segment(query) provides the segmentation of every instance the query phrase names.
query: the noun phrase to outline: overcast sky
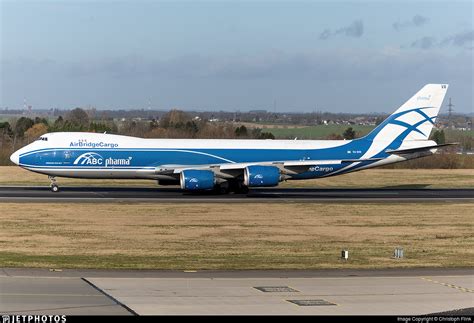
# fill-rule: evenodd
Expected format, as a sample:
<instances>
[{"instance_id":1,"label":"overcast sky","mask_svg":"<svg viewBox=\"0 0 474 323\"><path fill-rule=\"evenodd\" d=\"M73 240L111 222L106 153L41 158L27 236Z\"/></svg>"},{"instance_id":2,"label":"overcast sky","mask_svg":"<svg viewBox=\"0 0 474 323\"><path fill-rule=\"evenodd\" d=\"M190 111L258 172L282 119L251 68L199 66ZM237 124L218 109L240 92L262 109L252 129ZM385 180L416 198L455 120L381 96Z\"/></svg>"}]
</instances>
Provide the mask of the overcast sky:
<instances>
[{"instance_id":1,"label":"overcast sky","mask_svg":"<svg viewBox=\"0 0 474 323\"><path fill-rule=\"evenodd\" d=\"M174 107L183 109L224 110L272 109L276 100L277 111L392 112L426 83L450 83L448 97L452 97L456 112L473 112L473 74L474 34L472 1L310 1L306 2L280 1L161 2L157 1L0 1L1 20L0 67L0 107L22 108L24 99L35 108L69 108L92 105L98 108L143 108L166 109Z\"/></svg>"}]
</instances>

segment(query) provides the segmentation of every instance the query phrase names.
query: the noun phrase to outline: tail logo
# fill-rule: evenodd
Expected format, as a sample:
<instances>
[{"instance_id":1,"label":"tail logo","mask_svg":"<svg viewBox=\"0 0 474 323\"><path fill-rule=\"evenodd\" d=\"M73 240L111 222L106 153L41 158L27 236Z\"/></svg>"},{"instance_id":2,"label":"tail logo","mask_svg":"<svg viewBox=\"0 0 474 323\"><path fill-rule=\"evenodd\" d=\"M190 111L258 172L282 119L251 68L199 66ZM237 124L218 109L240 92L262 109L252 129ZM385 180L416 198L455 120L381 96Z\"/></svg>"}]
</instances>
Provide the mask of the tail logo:
<instances>
[{"instance_id":1,"label":"tail logo","mask_svg":"<svg viewBox=\"0 0 474 323\"><path fill-rule=\"evenodd\" d=\"M429 96L421 96L417 97L417 100L423 100L427 101L431 99L431 95L427 95Z\"/></svg>"},{"instance_id":2,"label":"tail logo","mask_svg":"<svg viewBox=\"0 0 474 323\"><path fill-rule=\"evenodd\" d=\"M389 124L394 124L399 125L406 128L405 136L406 136L412 131L418 132L419 133L424 136L428 137L429 133L427 134L423 133L418 127L426 122L428 122L433 125L434 125L434 121L436 118L436 116L431 117L426 114L426 113L421 110L426 109L431 109L428 107L424 108L419 108L406 111L403 112L398 115L393 115L393 116L389 122ZM414 112L420 115L422 119L416 123L412 124L402 121L396 118L407 114L411 112Z\"/></svg>"}]
</instances>

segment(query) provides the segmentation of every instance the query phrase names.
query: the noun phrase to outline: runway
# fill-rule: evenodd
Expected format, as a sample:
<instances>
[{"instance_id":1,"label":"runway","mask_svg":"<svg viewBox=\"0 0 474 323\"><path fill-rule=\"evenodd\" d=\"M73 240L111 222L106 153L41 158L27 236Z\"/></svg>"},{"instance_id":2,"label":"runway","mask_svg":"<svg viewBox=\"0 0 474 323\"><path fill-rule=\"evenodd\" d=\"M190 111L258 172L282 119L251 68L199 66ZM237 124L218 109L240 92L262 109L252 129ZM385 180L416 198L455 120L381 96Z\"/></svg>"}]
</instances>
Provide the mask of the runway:
<instances>
[{"instance_id":1,"label":"runway","mask_svg":"<svg viewBox=\"0 0 474 323\"><path fill-rule=\"evenodd\" d=\"M436 269L343 270L271 271L205 271L201 272L165 271L77 270L51 271L44 269L0 269L0 312L7 314L93 314L146 315L191 314L228 314L319 315L368 315L419 315L464 309L457 315L472 315L474 299L474 277L472 268L458 269Z\"/></svg>"},{"instance_id":2,"label":"runway","mask_svg":"<svg viewBox=\"0 0 474 323\"><path fill-rule=\"evenodd\" d=\"M102 203L129 202L147 202L157 203L182 201L191 202L221 203L258 202L284 202L289 201L315 203L328 202L416 202L436 201L457 202L463 201L474 202L474 189L416 189L394 188L368 189L329 189L307 188L271 188L253 189L247 194L238 194L216 195L209 193L187 193L175 188L107 187L61 187L60 192L54 193L50 191L49 187L34 187L18 186L12 187L0 186L0 202L98 202Z\"/></svg>"}]
</instances>

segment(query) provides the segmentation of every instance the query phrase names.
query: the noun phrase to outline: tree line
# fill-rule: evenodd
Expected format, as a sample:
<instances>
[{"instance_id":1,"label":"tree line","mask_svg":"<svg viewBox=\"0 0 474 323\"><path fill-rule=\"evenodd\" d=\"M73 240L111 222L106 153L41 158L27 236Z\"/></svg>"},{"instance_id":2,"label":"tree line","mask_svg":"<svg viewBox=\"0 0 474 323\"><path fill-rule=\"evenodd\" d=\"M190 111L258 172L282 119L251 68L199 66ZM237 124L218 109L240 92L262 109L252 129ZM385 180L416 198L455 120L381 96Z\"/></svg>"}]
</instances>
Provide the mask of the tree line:
<instances>
[{"instance_id":1,"label":"tree line","mask_svg":"<svg viewBox=\"0 0 474 323\"><path fill-rule=\"evenodd\" d=\"M159 119L146 120L136 119L129 119L121 121L115 121L111 119L95 120L90 118L86 111L79 107L70 111L65 117L60 116L53 121L39 117L31 118L23 116L15 120L0 123L0 164L10 164L9 157L12 152L32 142L45 133L54 132L87 132L108 133L141 137L146 138L228 138L255 139L274 139L274 135L259 128L248 128L244 126L238 126L228 123L216 123L200 118L193 118L182 110L172 110Z\"/></svg>"},{"instance_id":2,"label":"tree line","mask_svg":"<svg viewBox=\"0 0 474 323\"><path fill-rule=\"evenodd\" d=\"M172 110L165 114L160 119L142 120L140 118L116 120L104 118L98 120L90 117L86 111L80 108L76 108L67 113L64 117L60 116L53 121L40 117L30 118L24 116L10 122L0 122L0 165L10 164L9 157L12 152L32 142L42 135L49 132L90 132L119 134L147 138L187 138L222 139L276 139L271 132L266 132L259 128L249 128L244 125L238 125L228 122L214 122L198 117L193 117L184 111ZM354 139L361 136L352 127L348 127L342 134L332 134L324 139ZM440 144L446 143L446 137L443 130L435 130L430 138ZM471 140L464 141L460 138L461 145L470 147ZM455 165L446 161L445 165Z\"/></svg>"}]
</instances>

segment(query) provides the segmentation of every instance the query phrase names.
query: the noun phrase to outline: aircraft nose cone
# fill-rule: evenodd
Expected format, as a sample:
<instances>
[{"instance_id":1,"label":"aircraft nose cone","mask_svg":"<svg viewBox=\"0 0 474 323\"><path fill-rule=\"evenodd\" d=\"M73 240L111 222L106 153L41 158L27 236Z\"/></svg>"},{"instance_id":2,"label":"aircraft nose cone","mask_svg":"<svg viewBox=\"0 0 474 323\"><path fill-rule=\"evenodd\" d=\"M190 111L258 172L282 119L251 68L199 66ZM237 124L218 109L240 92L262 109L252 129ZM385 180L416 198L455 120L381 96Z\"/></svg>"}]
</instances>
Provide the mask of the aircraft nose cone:
<instances>
[{"instance_id":1,"label":"aircraft nose cone","mask_svg":"<svg viewBox=\"0 0 474 323\"><path fill-rule=\"evenodd\" d=\"M10 157L10 159L14 164L19 165L19 154L18 152L14 152Z\"/></svg>"}]
</instances>

